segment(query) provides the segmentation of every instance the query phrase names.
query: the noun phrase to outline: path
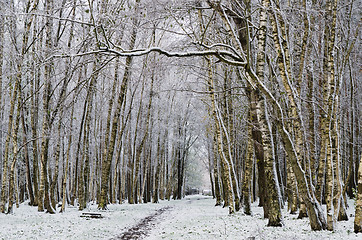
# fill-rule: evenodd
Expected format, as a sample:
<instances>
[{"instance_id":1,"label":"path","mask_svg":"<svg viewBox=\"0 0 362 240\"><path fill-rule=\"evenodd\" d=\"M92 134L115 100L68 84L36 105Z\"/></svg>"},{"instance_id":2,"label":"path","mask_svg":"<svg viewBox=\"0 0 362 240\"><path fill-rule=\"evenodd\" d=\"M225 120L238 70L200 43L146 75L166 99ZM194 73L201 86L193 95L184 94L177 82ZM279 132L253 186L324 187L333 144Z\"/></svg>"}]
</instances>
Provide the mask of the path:
<instances>
[{"instance_id":1,"label":"path","mask_svg":"<svg viewBox=\"0 0 362 240\"><path fill-rule=\"evenodd\" d=\"M114 238L112 238L112 240L116 240L120 239L125 240L132 239L141 239L147 236L152 228L154 225L155 227L155 222L159 216L170 209L172 208L168 206L159 209L153 214L148 216L144 218L138 223L134 226L130 228L126 231L124 232L120 235Z\"/></svg>"}]
</instances>

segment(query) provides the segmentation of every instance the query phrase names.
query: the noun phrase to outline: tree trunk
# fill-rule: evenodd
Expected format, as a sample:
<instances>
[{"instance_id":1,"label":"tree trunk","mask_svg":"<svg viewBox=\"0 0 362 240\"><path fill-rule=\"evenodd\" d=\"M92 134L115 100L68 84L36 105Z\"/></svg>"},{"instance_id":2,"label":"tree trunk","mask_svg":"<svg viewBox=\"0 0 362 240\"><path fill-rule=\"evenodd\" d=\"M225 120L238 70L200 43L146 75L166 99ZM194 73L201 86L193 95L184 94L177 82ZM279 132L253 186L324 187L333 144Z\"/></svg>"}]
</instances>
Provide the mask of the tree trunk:
<instances>
[{"instance_id":1,"label":"tree trunk","mask_svg":"<svg viewBox=\"0 0 362 240\"><path fill-rule=\"evenodd\" d=\"M62 189L63 189L62 200L62 204L60 212L65 212L65 208L67 196L67 186L66 188L68 175L69 164L70 154L72 143L72 134L73 124L74 108L76 97L73 97L71 113L70 118L70 133L68 137L68 144L66 152L66 159L62 159L65 160L65 164L63 170Z\"/></svg>"},{"instance_id":2,"label":"tree trunk","mask_svg":"<svg viewBox=\"0 0 362 240\"><path fill-rule=\"evenodd\" d=\"M137 198L136 187L139 176L141 155L143 151L145 143L149 133L149 128L151 116L152 99L153 91L154 77L151 76L151 84L150 88L149 101L147 110L146 121L144 131L145 131L140 143L137 148L137 150L135 154L135 173L133 179L133 184L135 192L134 191L135 201ZM142 185L140 181L139 183L141 185Z\"/></svg>"},{"instance_id":3,"label":"tree trunk","mask_svg":"<svg viewBox=\"0 0 362 240\"><path fill-rule=\"evenodd\" d=\"M254 150L253 145L252 130L252 126L247 126L248 131L248 135L247 150L245 162L245 169L243 187L243 195L244 201L243 199L244 209L244 213L247 215L251 215L251 199L250 195L251 187L250 189L251 183L253 164ZM250 122L252 122L251 119L251 111L250 109L248 114Z\"/></svg>"},{"instance_id":4,"label":"tree trunk","mask_svg":"<svg viewBox=\"0 0 362 240\"><path fill-rule=\"evenodd\" d=\"M94 73L90 82L87 94L87 100L86 98L87 107L84 126L83 141L83 147L81 160L81 164L80 168L78 181L79 203L79 210L83 210L85 208L88 201L89 189L90 164L89 160L90 156L89 150L90 144L89 136L91 131L90 128L91 117L93 106L93 101L98 75L98 73ZM94 63L96 67L96 65L98 64Z\"/></svg>"},{"instance_id":5,"label":"tree trunk","mask_svg":"<svg viewBox=\"0 0 362 240\"><path fill-rule=\"evenodd\" d=\"M54 155L55 161L55 166L53 179L51 180L50 189L50 196L52 208L53 208L55 211L57 202L55 197L56 193L56 187L58 183L59 168L59 164L61 143L61 126L62 124L60 119L58 125L57 143L55 151L55 157ZM62 117L62 114L60 114L60 117Z\"/></svg>"},{"instance_id":6,"label":"tree trunk","mask_svg":"<svg viewBox=\"0 0 362 240\"><path fill-rule=\"evenodd\" d=\"M268 123L267 106L265 100L259 101L261 104L260 108L261 112L260 116L262 137L263 141L264 158L265 166L265 186L268 190L265 195L267 200L264 203L264 211L266 211L268 219L269 219L268 226L282 226L281 214L280 205L280 196L279 185L277 179L276 173L275 160L273 156L273 150L272 145L271 130L270 123Z\"/></svg>"},{"instance_id":7,"label":"tree trunk","mask_svg":"<svg viewBox=\"0 0 362 240\"><path fill-rule=\"evenodd\" d=\"M50 204L48 174L47 170L48 160L49 140L51 132L50 117L50 98L52 93L51 78L51 74L52 64L48 62L45 66L44 73L44 78L43 103L43 116L42 131L41 154L41 166L40 174L41 172L40 181L39 196L38 207L38 211L44 211L44 206L49 213L56 213ZM46 51L46 56L50 56L52 47L52 17L46 17L46 21L45 25L46 31L46 37L45 41ZM53 5L53 0L47 0L45 6L46 4L46 11L48 16L51 16L51 13Z\"/></svg>"},{"instance_id":8,"label":"tree trunk","mask_svg":"<svg viewBox=\"0 0 362 240\"><path fill-rule=\"evenodd\" d=\"M29 196L30 202L29 200L29 205L34 206L34 201L35 201L34 197L34 193L33 191L31 174L30 163L28 147L28 139L27 141L28 127L26 123L25 124L25 119L24 114L25 116L26 109L23 108L22 112L21 113L21 120L23 127L23 143L27 145L24 146L24 159L26 167L26 173L27 191Z\"/></svg>"},{"instance_id":9,"label":"tree trunk","mask_svg":"<svg viewBox=\"0 0 362 240\"><path fill-rule=\"evenodd\" d=\"M225 154L223 150L224 149L223 144L224 144L222 139L221 128L216 107L216 99L214 91L214 87L212 70L211 59L207 59L208 69L208 81L207 83L209 87L210 96L211 100L211 107L210 111L211 111L210 115L211 115L214 121L214 128L216 139L218 153L220 157L221 165L222 165L221 170L222 177L224 180L224 193L225 197L224 198L225 202L229 208L229 215L235 212L233 200L233 196L231 179L230 170L230 164L227 160Z\"/></svg>"},{"instance_id":10,"label":"tree trunk","mask_svg":"<svg viewBox=\"0 0 362 240\"><path fill-rule=\"evenodd\" d=\"M219 160L217 152L217 148L215 134L213 134L212 144L213 158L213 167L214 183L215 195L216 201L215 206L220 206L222 203L221 193L220 184L219 168L220 164L219 165Z\"/></svg>"},{"instance_id":11,"label":"tree trunk","mask_svg":"<svg viewBox=\"0 0 362 240\"><path fill-rule=\"evenodd\" d=\"M361 233L362 231L362 154L359 162L358 175L358 181L357 198L355 211L354 230L355 233Z\"/></svg>"},{"instance_id":12,"label":"tree trunk","mask_svg":"<svg viewBox=\"0 0 362 240\"><path fill-rule=\"evenodd\" d=\"M16 184L15 179L15 173L16 163L18 156L19 151L17 139L18 139L18 134L20 122L20 114L22 101L21 94L21 84L19 84L18 89L13 91L18 93L17 108L14 124L12 128L12 132L11 136L13 143L13 153L9 177L9 201L7 213L12 213L13 209L13 205L15 202L14 195L15 197L15 188ZM21 82L21 73L19 72L17 76L17 81Z\"/></svg>"},{"instance_id":13,"label":"tree trunk","mask_svg":"<svg viewBox=\"0 0 362 240\"><path fill-rule=\"evenodd\" d=\"M159 131L157 141L156 160L157 158L156 167L154 181L154 189L152 199L152 203L158 203L159 201L159 192L160 180L161 164L162 158L160 142L160 133Z\"/></svg>"}]
</instances>

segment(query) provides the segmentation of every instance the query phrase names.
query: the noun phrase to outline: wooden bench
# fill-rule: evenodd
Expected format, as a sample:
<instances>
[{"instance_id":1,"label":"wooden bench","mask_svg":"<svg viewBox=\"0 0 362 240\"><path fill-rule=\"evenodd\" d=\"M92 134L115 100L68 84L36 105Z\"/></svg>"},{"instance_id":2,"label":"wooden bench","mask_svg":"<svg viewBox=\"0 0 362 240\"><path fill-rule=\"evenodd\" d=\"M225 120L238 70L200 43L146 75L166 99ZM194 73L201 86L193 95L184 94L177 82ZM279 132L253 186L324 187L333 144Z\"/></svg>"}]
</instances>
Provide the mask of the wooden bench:
<instances>
[{"instance_id":1,"label":"wooden bench","mask_svg":"<svg viewBox=\"0 0 362 240\"><path fill-rule=\"evenodd\" d=\"M93 218L103 218L103 216L99 213L88 213L84 212L80 217Z\"/></svg>"}]
</instances>

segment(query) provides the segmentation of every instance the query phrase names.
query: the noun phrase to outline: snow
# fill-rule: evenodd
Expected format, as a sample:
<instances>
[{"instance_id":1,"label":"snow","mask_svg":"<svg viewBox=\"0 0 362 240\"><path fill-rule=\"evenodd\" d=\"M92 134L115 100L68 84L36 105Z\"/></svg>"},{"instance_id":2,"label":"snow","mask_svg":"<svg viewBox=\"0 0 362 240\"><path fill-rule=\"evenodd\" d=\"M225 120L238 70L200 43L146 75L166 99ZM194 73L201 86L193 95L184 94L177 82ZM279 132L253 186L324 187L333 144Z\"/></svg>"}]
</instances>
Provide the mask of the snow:
<instances>
[{"instance_id":1,"label":"snow","mask_svg":"<svg viewBox=\"0 0 362 240\"><path fill-rule=\"evenodd\" d=\"M329 231L324 231L314 232L310 230L309 222L307 219L299 220L296 215L287 214L287 210L283 208L282 212L284 219L284 227L266 227L268 220L263 218L263 209L255 203L252 205L253 216L247 216L241 212L231 215L227 215L227 210L220 207L214 207L215 202L211 197L197 196L192 196L174 205L175 209L168 214L165 218L151 233L150 237L145 238L149 240L164 239L244 239L279 239L316 239L320 240L325 239L362 239L362 234L357 235L353 231L353 224L354 218L351 216L348 222L337 222L337 228L333 233ZM354 213L352 207L348 211L348 215ZM353 206L353 201L348 204Z\"/></svg>"},{"instance_id":2,"label":"snow","mask_svg":"<svg viewBox=\"0 0 362 240\"><path fill-rule=\"evenodd\" d=\"M267 219L263 219L263 209L255 203L252 206L253 216L248 216L240 212L229 216L227 209L214 206L215 200L208 196L192 195L180 200L162 201L158 204L141 204L131 205L127 203L123 204L109 205L109 211L98 211L96 205L92 205L82 212L100 212L104 218L100 219L87 219L79 217L82 213L75 208L67 207L65 213L58 213L53 215L37 212L37 208L31 207L26 203L20 205L19 209L14 209L14 213L9 215L0 214L0 222L2 226L0 233L0 239L103 239L115 238L132 226L136 225L142 218L154 214L156 210L167 206L172 207L164 213L158 216L152 224L152 229L145 239L149 240L168 239L205 239L209 240L216 239L316 239L362 239L362 234L354 234L353 229L354 213L353 201L348 201L351 208L347 209L349 220L344 222L338 222L335 232L325 231L312 232L307 219L297 219L297 215L288 215L286 209L282 210L284 221L284 227L267 227Z\"/></svg>"},{"instance_id":3,"label":"snow","mask_svg":"<svg viewBox=\"0 0 362 240\"><path fill-rule=\"evenodd\" d=\"M49 214L37 212L37 207L31 207L26 203L20 205L20 209L14 209L14 213L9 215L0 214L0 222L2 226L0 232L0 239L53 239L51 240L60 239L108 239L117 235L126 230L148 215L152 214L159 206L155 204L144 204L132 205L128 204L116 205L108 205L109 211L97 211L97 205L90 205L89 208L81 212L73 207L67 207L65 213ZM101 213L104 218L100 219L88 219L81 217L82 212L94 212Z\"/></svg>"}]
</instances>

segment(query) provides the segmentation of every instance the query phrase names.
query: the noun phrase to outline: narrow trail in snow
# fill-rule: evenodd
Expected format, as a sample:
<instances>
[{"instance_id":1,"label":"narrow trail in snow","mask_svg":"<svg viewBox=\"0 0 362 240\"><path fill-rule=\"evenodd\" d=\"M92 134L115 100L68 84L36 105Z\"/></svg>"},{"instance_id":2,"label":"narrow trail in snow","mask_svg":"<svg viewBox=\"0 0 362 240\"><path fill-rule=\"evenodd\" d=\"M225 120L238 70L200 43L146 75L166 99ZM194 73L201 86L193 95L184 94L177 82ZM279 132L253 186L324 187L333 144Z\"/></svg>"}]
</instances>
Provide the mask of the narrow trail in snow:
<instances>
[{"instance_id":1,"label":"narrow trail in snow","mask_svg":"<svg viewBox=\"0 0 362 240\"><path fill-rule=\"evenodd\" d=\"M116 240L141 239L147 236L151 229L155 224L155 221L157 218L159 216L170 209L172 208L170 207L165 207L158 209L155 213L144 218L138 223L134 226L130 228L126 231L116 237L111 239L112 240Z\"/></svg>"}]
</instances>

